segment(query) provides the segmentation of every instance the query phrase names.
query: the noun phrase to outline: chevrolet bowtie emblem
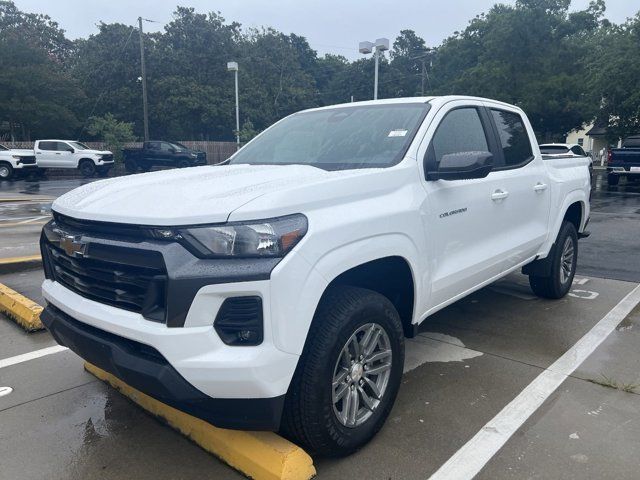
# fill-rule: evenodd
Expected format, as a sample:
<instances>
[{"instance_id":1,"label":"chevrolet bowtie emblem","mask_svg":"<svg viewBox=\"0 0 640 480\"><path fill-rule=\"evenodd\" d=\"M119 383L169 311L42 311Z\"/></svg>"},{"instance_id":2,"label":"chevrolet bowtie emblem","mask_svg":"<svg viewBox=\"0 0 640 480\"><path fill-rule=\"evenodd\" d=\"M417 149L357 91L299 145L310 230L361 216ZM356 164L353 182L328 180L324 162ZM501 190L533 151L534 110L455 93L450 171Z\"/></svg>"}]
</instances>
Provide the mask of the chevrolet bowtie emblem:
<instances>
[{"instance_id":1,"label":"chevrolet bowtie emblem","mask_svg":"<svg viewBox=\"0 0 640 480\"><path fill-rule=\"evenodd\" d=\"M86 251L87 244L81 241L81 237L72 235L64 235L60 237L60 247L65 251L68 256L75 257L83 257Z\"/></svg>"}]
</instances>

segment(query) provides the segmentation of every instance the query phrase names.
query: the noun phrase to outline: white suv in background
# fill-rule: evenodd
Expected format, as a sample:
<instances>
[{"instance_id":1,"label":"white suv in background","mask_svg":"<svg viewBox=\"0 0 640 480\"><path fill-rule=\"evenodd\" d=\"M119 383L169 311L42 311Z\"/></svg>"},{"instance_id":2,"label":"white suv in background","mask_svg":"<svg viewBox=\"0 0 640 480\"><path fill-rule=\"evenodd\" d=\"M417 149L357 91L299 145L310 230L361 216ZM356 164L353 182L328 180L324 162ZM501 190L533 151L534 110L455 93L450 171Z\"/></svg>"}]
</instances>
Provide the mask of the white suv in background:
<instances>
[{"instance_id":1,"label":"white suv in background","mask_svg":"<svg viewBox=\"0 0 640 480\"><path fill-rule=\"evenodd\" d=\"M90 148L81 142L69 140L39 140L35 142L34 152L36 157L38 167L42 169L52 168L73 169L79 169L83 176L88 177L93 177L96 173L100 176L106 176L114 163L112 152L108 151L95 150Z\"/></svg>"}]
</instances>

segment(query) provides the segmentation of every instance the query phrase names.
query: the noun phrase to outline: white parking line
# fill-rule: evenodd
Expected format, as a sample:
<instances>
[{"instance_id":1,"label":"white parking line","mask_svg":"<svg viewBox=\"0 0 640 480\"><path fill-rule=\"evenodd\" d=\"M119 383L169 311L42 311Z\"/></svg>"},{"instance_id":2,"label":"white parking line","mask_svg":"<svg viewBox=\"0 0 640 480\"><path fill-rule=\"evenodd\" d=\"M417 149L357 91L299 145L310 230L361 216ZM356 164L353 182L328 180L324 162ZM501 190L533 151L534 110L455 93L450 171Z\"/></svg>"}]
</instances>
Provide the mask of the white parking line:
<instances>
[{"instance_id":1,"label":"white parking line","mask_svg":"<svg viewBox=\"0 0 640 480\"><path fill-rule=\"evenodd\" d=\"M42 357L48 355L68 350L68 348L60 345L49 347L31 352L7 358L3 359L0 359L0 369L6 367L10 366L34 359Z\"/></svg>"},{"instance_id":2,"label":"white parking line","mask_svg":"<svg viewBox=\"0 0 640 480\"><path fill-rule=\"evenodd\" d=\"M432 475L429 480L468 480L473 478L505 444L509 439L561 384L596 349L640 301L640 285L638 285L570 349L537 377L528 386Z\"/></svg>"}]
</instances>

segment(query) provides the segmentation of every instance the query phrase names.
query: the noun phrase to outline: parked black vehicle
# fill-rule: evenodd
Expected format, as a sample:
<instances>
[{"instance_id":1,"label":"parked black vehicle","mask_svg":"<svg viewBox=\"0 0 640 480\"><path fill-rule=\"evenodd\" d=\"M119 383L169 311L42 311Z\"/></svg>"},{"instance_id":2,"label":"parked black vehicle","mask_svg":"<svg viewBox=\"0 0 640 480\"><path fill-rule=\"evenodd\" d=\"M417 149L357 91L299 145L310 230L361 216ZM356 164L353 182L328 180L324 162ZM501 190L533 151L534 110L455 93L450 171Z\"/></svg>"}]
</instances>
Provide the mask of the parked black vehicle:
<instances>
[{"instance_id":1,"label":"parked black vehicle","mask_svg":"<svg viewBox=\"0 0 640 480\"><path fill-rule=\"evenodd\" d=\"M176 142L160 141L148 141L143 143L143 148L127 148L123 149L123 157L126 170L130 173L134 173L140 170L144 171L148 171L155 166L182 168L201 165L206 165L206 153L201 151L192 150L181 144Z\"/></svg>"},{"instance_id":2,"label":"parked black vehicle","mask_svg":"<svg viewBox=\"0 0 640 480\"><path fill-rule=\"evenodd\" d=\"M617 185L621 177L625 177L629 180L633 179L636 180L640 179L640 135L636 135L627 138L623 141L622 148L613 148L608 151L607 179L609 185Z\"/></svg>"}]
</instances>

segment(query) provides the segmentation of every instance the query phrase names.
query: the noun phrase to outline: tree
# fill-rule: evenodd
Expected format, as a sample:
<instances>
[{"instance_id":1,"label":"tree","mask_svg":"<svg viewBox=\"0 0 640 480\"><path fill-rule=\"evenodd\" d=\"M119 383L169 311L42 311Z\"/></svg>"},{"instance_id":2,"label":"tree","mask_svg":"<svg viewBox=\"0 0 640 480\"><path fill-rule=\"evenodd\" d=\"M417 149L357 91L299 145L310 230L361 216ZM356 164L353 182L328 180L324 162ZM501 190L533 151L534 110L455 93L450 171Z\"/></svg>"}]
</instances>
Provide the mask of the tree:
<instances>
[{"instance_id":1,"label":"tree","mask_svg":"<svg viewBox=\"0 0 640 480\"><path fill-rule=\"evenodd\" d=\"M47 16L23 13L18 10L12 2L0 1L0 106L0 123L6 123L12 141L20 139L26 140L43 135L60 136L71 136L77 132L81 110L80 105L84 99L84 95L77 82L69 72L65 63L72 51L72 44L64 36L64 32Z\"/></svg>"},{"instance_id":2,"label":"tree","mask_svg":"<svg viewBox=\"0 0 640 480\"><path fill-rule=\"evenodd\" d=\"M110 113L100 117L91 117L89 122L88 133L93 136L103 141L114 153L117 159L120 159L123 146L128 142L133 142L136 138L133 132L133 123L119 121Z\"/></svg>"},{"instance_id":3,"label":"tree","mask_svg":"<svg viewBox=\"0 0 640 480\"><path fill-rule=\"evenodd\" d=\"M545 140L562 137L569 131L580 126L595 116L598 107L591 100L586 83L588 73L584 59L590 56L585 39L593 35L602 26L603 2L593 2L587 10L572 14L568 12L569 0L518 0L514 6L497 4L486 14L474 18L466 29L447 39L438 50L433 72L438 92L484 96L517 104L526 111L538 136Z\"/></svg>"}]
</instances>

